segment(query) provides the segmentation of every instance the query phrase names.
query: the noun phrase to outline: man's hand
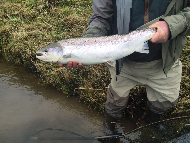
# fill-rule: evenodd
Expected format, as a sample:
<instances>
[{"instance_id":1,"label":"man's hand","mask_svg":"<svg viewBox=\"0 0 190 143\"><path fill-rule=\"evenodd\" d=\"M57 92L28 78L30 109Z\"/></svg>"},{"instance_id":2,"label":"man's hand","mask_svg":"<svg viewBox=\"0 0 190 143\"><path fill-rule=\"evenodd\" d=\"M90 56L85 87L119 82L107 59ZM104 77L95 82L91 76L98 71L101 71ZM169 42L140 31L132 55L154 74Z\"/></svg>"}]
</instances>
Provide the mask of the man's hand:
<instances>
[{"instance_id":1,"label":"man's hand","mask_svg":"<svg viewBox=\"0 0 190 143\"><path fill-rule=\"evenodd\" d=\"M67 64L67 68L76 68L77 66L77 61L69 61ZM82 65L82 63L78 63L78 67L81 67ZM59 67L60 66L62 66L64 65L58 62Z\"/></svg>"},{"instance_id":2,"label":"man's hand","mask_svg":"<svg viewBox=\"0 0 190 143\"><path fill-rule=\"evenodd\" d=\"M164 43L168 40L170 32L169 33L169 28L168 24L164 21L158 21L160 22L153 23L153 24L148 27L151 28L157 28L157 32L155 34L150 40L152 43Z\"/></svg>"}]
</instances>

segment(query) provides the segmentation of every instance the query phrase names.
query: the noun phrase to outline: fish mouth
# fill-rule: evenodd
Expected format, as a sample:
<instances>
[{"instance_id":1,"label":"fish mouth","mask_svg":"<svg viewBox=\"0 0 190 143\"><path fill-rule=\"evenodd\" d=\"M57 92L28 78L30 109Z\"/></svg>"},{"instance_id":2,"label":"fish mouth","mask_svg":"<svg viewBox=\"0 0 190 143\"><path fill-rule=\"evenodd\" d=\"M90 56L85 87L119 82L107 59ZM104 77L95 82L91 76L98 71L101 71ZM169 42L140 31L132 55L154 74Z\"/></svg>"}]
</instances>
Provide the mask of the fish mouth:
<instances>
[{"instance_id":1,"label":"fish mouth","mask_svg":"<svg viewBox=\"0 0 190 143\"><path fill-rule=\"evenodd\" d=\"M41 53L36 53L37 56L43 56L43 54Z\"/></svg>"}]
</instances>

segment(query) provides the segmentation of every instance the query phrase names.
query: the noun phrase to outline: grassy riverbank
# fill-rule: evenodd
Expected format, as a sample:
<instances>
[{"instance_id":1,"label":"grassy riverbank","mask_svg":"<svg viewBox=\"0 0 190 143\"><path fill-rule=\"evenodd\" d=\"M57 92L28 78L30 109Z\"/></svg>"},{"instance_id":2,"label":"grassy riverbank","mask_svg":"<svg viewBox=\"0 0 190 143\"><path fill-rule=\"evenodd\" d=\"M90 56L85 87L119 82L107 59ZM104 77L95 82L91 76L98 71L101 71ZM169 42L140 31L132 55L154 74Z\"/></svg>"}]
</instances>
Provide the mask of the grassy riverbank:
<instances>
[{"instance_id":1,"label":"grassy riverbank","mask_svg":"<svg viewBox=\"0 0 190 143\"><path fill-rule=\"evenodd\" d=\"M53 86L68 96L71 95L77 96L92 108L102 112L104 111L104 106L106 99L107 86L110 82L110 73L106 66L103 64L88 66L83 66L82 68L70 69L67 71L65 67L60 67L56 64L42 62L36 59L35 56L36 51L49 44L63 39L67 39L73 37L79 37L85 30L88 25L89 18L93 13L91 6L92 6L92 0L58 0L54 1L30 0L25 1L19 0L2 0L0 3L0 51L3 58L17 64L22 64L25 68L39 76L41 80L39 84L47 84ZM180 99L176 107L172 108L167 114L173 115L180 114L183 112L189 113L190 105L190 64L190 37L187 37L187 43L180 58L183 64L183 76L181 84ZM137 86L131 90L130 94L133 99L126 109L126 111L132 113L141 108L134 109L134 107L144 105L144 100L146 100L145 88L142 86ZM136 97L140 97L137 100Z\"/></svg>"}]
</instances>

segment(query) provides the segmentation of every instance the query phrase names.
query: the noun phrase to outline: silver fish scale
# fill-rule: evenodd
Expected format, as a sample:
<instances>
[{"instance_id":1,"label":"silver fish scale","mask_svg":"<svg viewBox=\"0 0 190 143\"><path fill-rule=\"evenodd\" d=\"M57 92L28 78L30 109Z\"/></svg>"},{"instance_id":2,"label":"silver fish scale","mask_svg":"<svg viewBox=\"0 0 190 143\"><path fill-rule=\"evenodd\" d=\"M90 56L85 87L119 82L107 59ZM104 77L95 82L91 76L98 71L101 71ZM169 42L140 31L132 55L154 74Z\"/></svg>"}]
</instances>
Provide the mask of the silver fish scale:
<instances>
[{"instance_id":1,"label":"silver fish scale","mask_svg":"<svg viewBox=\"0 0 190 143\"><path fill-rule=\"evenodd\" d=\"M68 39L60 41L63 45L67 46L82 45L90 45L96 43L103 44L105 42L110 42L111 40L112 44L116 44L120 42L124 42L126 41L130 42L131 40L135 40L134 39L139 37L145 34L146 31L147 35L149 34L147 33L155 33L155 28L144 28L146 29L138 30L134 31L126 35L117 35L109 36L97 37L81 38L76 38Z\"/></svg>"},{"instance_id":2,"label":"silver fish scale","mask_svg":"<svg viewBox=\"0 0 190 143\"><path fill-rule=\"evenodd\" d=\"M112 42L112 44L116 44L123 41L120 40L123 40L123 35L114 35L112 36L97 37L81 38L76 38L68 39L60 41L58 42L64 45L65 46L69 46L84 45L91 45L96 43L97 44L101 44L102 42L102 44L106 42Z\"/></svg>"},{"instance_id":3,"label":"silver fish scale","mask_svg":"<svg viewBox=\"0 0 190 143\"><path fill-rule=\"evenodd\" d=\"M144 42L149 39L155 34L155 30L153 29L147 29L145 30L140 30L134 31L130 33L127 35L117 35L101 37L83 38L76 38L65 40L59 41L63 48L64 54L63 52L63 56L64 57L59 60L63 62L71 61L75 60L84 64L87 63L93 64L98 63L100 63L108 61L113 61L117 59L119 59L128 55L134 52L141 45L137 45Z\"/></svg>"}]
</instances>

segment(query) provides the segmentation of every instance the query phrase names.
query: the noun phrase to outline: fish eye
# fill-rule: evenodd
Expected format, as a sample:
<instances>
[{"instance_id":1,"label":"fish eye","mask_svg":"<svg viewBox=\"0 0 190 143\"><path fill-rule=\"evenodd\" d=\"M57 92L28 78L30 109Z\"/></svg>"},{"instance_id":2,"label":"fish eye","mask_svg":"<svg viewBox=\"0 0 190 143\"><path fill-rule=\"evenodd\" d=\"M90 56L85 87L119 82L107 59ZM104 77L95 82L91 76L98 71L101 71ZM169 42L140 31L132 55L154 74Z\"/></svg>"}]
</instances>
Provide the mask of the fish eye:
<instances>
[{"instance_id":1,"label":"fish eye","mask_svg":"<svg viewBox=\"0 0 190 143\"><path fill-rule=\"evenodd\" d=\"M46 50L45 48L44 52L48 52L47 48Z\"/></svg>"}]
</instances>

